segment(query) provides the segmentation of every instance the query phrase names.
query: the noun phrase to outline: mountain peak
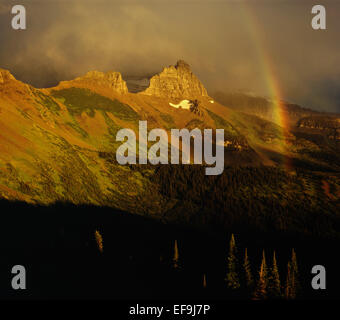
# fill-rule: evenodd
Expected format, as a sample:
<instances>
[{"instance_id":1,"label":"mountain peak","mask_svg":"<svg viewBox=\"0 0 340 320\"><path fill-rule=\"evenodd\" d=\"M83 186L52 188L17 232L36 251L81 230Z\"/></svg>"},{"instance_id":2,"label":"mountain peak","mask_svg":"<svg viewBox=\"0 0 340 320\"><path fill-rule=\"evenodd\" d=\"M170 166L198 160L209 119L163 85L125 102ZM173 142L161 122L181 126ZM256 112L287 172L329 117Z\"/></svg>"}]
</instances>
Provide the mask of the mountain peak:
<instances>
[{"instance_id":1,"label":"mountain peak","mask_svg":"<svg viewBox=\"0 0 340 320\"><path fill-rule=\"evenodd\" d=\"M191 72L191 68L189 64L183 60L178 60L175 67L177 69L181 69L186 70Z\"/></svg>"},{"instance_id":2,"label":"mountain peak","mask_svg":"<svg viewBox=\"0 0 340 320\"><path fill-rule=\"evenodd\" d=\"M104 86L108 86L114 90L122 94L128 93L128 89L126 83L123 79L121 73L119 72L110 71L105 73L98 71L88 71L84 76L76 78L75 81L86 81L95 82L99 85Z\"/></svg>"},{"instance_id":3,"label":"mountain peak","mask_svg":"<svg viewBox=\"0 0 340 320\"><path fill-rule=\"evenodd\" d=\"M162 72L154 76L150 80L150 86L144 91L140 94L150 95L159 97L174 98L191 99L204 96L208 96L207 91L203 85L200 81L192 72L189 64L182 60L178 60L175 66L171 66L164 68Z\"/></svg>"},{"instance_id":4,"label":"mountain peak","mask_svg":"<svg viewBox=\"0 0 340 320\"><path fill-rule=\"evenodd\" d=\"M0 84L7 82L9 80L16 80L14 76L7 70L3 69L0 68Z\"/></svg>"},{"instance_id":5,"label":"mountain peak","mask_svg":"<svg viewBox=\"0 0 340 320\"><path fill-rule=\"evenodd\" d=\"M94 70L88 72L84 75L68 81L63 81L58 85L71 84L77 84L82 86L101 87L107 87L120 94L124 94L128 93L128 89L126 83L123 79L121 73L112 71L106 73Z\"/></svg>"}]
</instances>

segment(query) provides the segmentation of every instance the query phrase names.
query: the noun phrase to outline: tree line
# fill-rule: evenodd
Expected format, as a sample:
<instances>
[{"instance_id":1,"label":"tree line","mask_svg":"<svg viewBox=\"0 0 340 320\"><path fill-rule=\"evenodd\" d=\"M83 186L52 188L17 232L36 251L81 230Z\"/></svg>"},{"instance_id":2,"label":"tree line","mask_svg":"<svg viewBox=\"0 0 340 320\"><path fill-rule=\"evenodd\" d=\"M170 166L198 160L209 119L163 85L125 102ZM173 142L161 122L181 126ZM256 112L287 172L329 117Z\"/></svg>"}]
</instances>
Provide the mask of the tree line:
<instances>
[{"instance_id":1,"label":"tree line","mask_svg":"<svg viewBox=\"0 0 340 320\"><path fill-rule=\"evenodd\" d=\"M299 278L297 258L296 252L292 248L291 257L287 264L287 272L285 278L281 277L275 250L273 253L270 265L267 262L265 250L262 251L262 257L261 262L256 272L253 272L253 268L249 257L247 248L245 248L243 258L239 260L234 234L232 234L229 245L229 252L227 258L227 269L225 278L226 288L236 293L242 291L249 298L253 300L280 299L285 299L290 300L298 298L302 289ZM174 247L174 252L172 261L172 265L175 270L181 268L177 239L175 240ZM203 276L203 288L207 288L207 278L205 273Z\"/></svg>"},{"instance_id":2,"label":"tree line","mask_svg":"<svg viewBox=\"0 0 340 320\"><path fill-rule=\"evenodd\" d=\"M167 215L191 224L222 226L228 231L238 225L247 226L264 231L273 230L306 234L319 236L334 235L338 234L339 218L337 204L331 201L326 197L320 187L321 183L321 178L303 171L296 169L296 174L292 175L278 168L266 167L226 167L223 173L219 176L205 176L203 166L166 165L155 167L155 171L150 180L156 184L160 193L168 199L176 200L178 204L169 211ZM312 192L305 192L309 187Z\"/></svg>"},{"instance_id":3,"label":"tree line","mask_svg":"<svg viewBox=\"0 0 340 320\"><path fill-rule=\"evenodd\" d=\"M225 280L228 288L234 290L239 289L244 286L252 299L256 300L273 299L280 299L284 298L289 299L294 299L298 296L300 288L297 259L296 254L294 249L292 249L291 258L287 265L287 275L284 283L282 283L275 251L273 252L272 261L270 265L267 264L265 252L263 249L261 263L256 274L254 276L246 247L245 250L243 260L241 263L241 269L237 256L237 249L234 236L232 233L229 246L228 266Z\"/></svg>"}]
</instances>

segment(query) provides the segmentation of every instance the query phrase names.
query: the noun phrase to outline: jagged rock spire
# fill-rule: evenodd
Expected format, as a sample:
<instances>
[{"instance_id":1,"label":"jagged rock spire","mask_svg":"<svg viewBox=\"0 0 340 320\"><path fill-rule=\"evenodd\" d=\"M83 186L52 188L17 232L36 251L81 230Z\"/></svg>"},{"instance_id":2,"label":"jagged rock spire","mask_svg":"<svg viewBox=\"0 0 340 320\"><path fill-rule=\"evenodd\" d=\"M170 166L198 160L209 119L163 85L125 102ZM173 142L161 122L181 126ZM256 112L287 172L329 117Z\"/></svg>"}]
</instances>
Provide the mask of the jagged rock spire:
<instances>
[{"instance_id":1,"label":"jagged rock spire","mask_svg":"<svg viewBox=\"0 0 340 320\"><path fill-rule=\"evenodd\" d=\"M178 60L175 67L177 68L175 69L181 69L179 68L187 70L191 72L191 68L190 65L183 60Z\"/></svg>"},{"instance_id":2,"label":"jagged rock spire","mask_svg":"<svg viewBox=\"0 0 340 320\"><path fill-rule=\"evenodd\" d=\"M140 94L150 95L160 97L190 99L196 98L204 96L208 96L207 91L203 85L200 81L192 72L189 64L182 60L179 60L175 66L171 66L164 68L162 72L152 77L150 81L150 86L144 91Z\"/></svg>"}]
</instances>

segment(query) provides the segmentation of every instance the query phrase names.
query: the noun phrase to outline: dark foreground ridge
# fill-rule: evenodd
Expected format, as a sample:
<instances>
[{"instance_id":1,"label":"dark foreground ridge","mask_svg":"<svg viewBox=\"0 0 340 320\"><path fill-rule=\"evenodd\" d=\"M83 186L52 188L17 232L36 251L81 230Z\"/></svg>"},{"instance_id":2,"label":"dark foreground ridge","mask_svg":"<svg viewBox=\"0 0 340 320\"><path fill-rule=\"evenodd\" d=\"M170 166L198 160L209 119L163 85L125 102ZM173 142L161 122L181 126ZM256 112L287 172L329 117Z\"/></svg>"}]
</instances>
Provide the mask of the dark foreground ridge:
<instances>
[{"instance_id":1,"label":"dark foreground ridge","mask_svg":"<svg viewBox=\"0 0 340 320\"><path fill-rule=\"evenodd\" d=\"M11 202L0 200L1 216L0 249L1 253L0 266L0 297L7 299L72 299L76 298L137 299L193 299L197 298L212 299L250 299L250 293L242 288L235 291L227 288L225 280L227 269L227 261L231 232L235 235L241 282L244 251L247 247L253 275L257 277L262 255L262 249L266 251L267 265L271 264L272 254L275 249L282 285L285 281L287 265L292 249L296 250L301 286L300 299L313 298L331 298L337 296L340 279L338 272L340 268L337 255L340 239L328 240L322 237L310 237L285 233L258 232L236 226L225 232L218 230L204 230L172 224L168 224L109 208L90 206L78 206L62 203L49 206L36 206L18 202ZM318 263L324 265L327 270L327 291L317 291L311 289L311 268ZM11 288L11 267L18 264L25 266L27 274L27 290L17 292ZM95 235L96 230L102 238L103 250L100 251ZM177 239L178 253L174 248Z\"/></svg>"}]
</instances>

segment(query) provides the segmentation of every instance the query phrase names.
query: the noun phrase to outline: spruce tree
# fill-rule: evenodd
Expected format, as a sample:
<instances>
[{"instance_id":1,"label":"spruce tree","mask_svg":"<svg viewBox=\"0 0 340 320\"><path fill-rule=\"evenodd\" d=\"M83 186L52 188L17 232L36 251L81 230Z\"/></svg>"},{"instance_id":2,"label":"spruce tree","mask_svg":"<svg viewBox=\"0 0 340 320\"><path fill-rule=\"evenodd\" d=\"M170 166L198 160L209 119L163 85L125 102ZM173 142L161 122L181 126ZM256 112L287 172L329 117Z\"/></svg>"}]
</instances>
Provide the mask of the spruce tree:
<instances>
[{"instance_id":1,"label":"spruce tree","mask_svg":"<svg viewBox=\"0 0 340 320\"><path fill-rule=\"evenodd\" d=\"M295 293L294 299L299 292L300 288L299 276L298 271L298 267L296 254L294 249L292 249L291 267L292 277L292 285L294 289L294 295Z\"/></svg>"},{"instance_id":2,"label":"spruce tree","mask_svg":"<svg viewBox=\"0 0 340 320\"><path fill-rule=\"evenodd\" d=\"M229 252L228 261L228 271L226 277L227 287L231 289L237 289L240 287L239 278L237 272L237 262L236 251L237 253L234 235L232 234L230 242Z\"/></svg>"},{"instance_id":3,"label":"spruce tree","mask_svg":"<svg viewBox=\"0 0 340 320\"><path fill-rule=\"evenodd\" d=\"M103 253L103 238L99 231L97 229L95 232L95 237L99 251L102 253Z\"/></svg>"},{"instance_id":4,"label":"spruce tree","mask_svg":"<svg viewBox=\"0 0 340 320\"><path fill-rule=\"evenodd\" d=\"M290 299L293 298L294 294L294 290L292 286L292 279L291 264L292 263L288 262L287 267L287 272L285 288L285 297L286 299Z\"/></svg>"},{"instance_id":5,"label":"spruce tree","mask_svg":"<svg viewBox=\"0 0 340 320\"><path fill-rule=\"evenodd\" d=\"M179 254L177 240L175 240L174 249L173 263L173 267L176 269L179 268Z\"/></svg>"},{"instance_id":6,"label":"spruce tree","mask_svg":"<svg viewBox=\"0 0 340 320\"><path fill-rule=\"evenodd\" d=\"M253 276L251 271L251 267L249 259L247 252L247 247L245 250L244 262L243 264L245 276L245 280L247 288L252 289L254 284L254 281Z\"/></svg>"},{"instance_id":7,"label":"spruce tree","mask_svg":"<svg viewBox=\"0 0 340 320\"><path fill-rule=\"evenodd\" d=\"M268 284L268 292L271 298L277 298L281 297L281 285L278 267L277 264L276 255L274 250L273 257L273 261L272 266L270 270L270 274Z\"/></svg>"},{"instance_id":8,"label":"spruce tree","mask_svg":"<svg viewBox=\"0 0 340 320\"><path fill-rule=\"evenodd\" d=\"M254 295L254 299L259 300L266 299L267 297L268 276L268 272L266 262L264 249L263 251L262 260L259 272L259 275L255 291Z\"/></svg>"}]
</instances>

